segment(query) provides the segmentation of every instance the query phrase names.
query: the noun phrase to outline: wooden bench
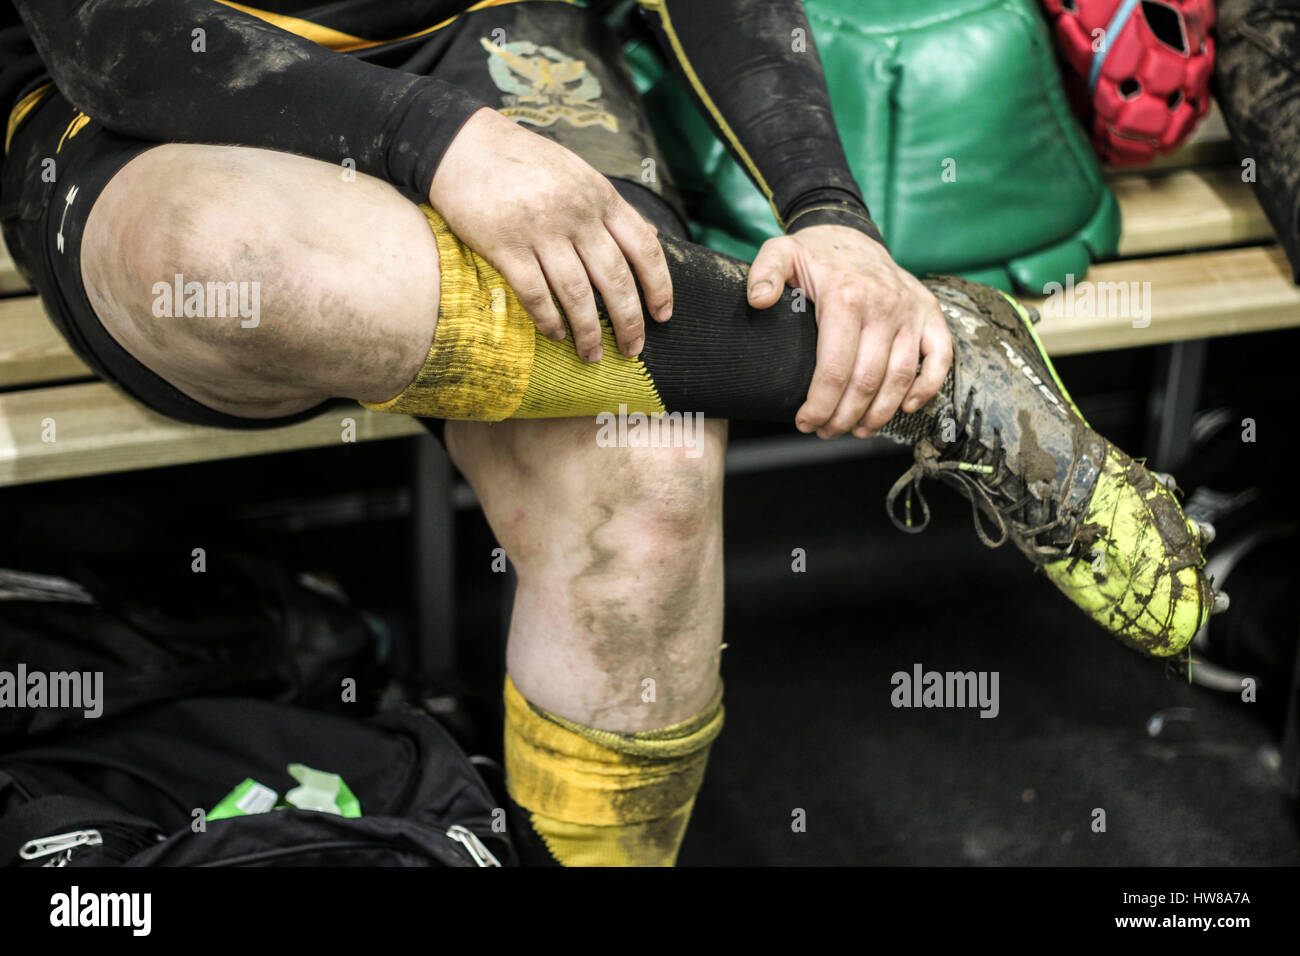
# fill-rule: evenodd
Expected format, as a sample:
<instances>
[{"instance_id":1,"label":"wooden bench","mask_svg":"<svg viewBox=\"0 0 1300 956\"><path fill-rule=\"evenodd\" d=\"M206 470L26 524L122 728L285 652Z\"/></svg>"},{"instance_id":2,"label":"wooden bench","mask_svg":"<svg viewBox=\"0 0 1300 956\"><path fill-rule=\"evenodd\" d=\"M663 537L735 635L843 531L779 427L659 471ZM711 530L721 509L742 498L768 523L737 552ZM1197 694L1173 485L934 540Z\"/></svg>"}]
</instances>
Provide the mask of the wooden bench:
<instances>
[{"instance_id":1,"label":"wooden bench","mask_svg":"<svg viewBox=\"0 0 1300 956\"><path fill-rule=\"evenodd\" d=\"M1136 328L1131 314L1043 319L1038 331L1050 352L1057 355L1178 342L1300 324L1300 294L1251 190L1224 151L1226 134L1213 113L1190 144L1148 171L1111 173L1109 179L1121 207L1124 226L1118 260L1095 265L1086 277L1091 283L1150 283L1153 308L1150 324ZM234 432L183 425L143 409L93 377L49 323L39 299L28 293L6 251L0 251L0 318L0 486L332 445L340 441L341 425L332 417L269 432ZM373 414L359 407L346 413L355 419L357 441L423 434L420 427L404 417ZM42 441L42 422L52 416L58 424L57 442Z\"/></svg>"},{"instance_id":2,"label":"wooden bench","mask_svg":"<svg viewBox=\"0 0 1300 956\"><path fill-rule=\"evenodd\" d=\"M1300 325L1300 291L1248 184L1243 183L1216 110L1182 149L1143 171L1107 171L1124 219L1118 259L1093 266L1086 278L1090 283L1150 283L1150 323L1134 322L1134 309L1105 315L1045 317L1037 328L1050 353L1060 355L1166 344L1167 350L1156 462L1167 468L1187 442L1207 338ZM100 381L73 355L0 246L0 410L0 486L338 445L342 437L341 418L354 418L356 441L423 435L418 452L420 475L414 494L415 530L422 556L418 562L421 631L429 641L450 632L454 593L450 557L452 508L474 504L472 492L454 485L447 457L417 423L405 417L370 413L359 406L291 427L268 431L238 432L179 424L141 407ZM755 442L735 442L728 455L728 472L853 457L870 452L874 444L852 441L825 442L794 435ZM425 655L429 667L447 666L446 650ZM46 419L56 421L57 441L42 440ZM1042 298L1027 301L1045 308Z\"/></svg>"}]
</instances>

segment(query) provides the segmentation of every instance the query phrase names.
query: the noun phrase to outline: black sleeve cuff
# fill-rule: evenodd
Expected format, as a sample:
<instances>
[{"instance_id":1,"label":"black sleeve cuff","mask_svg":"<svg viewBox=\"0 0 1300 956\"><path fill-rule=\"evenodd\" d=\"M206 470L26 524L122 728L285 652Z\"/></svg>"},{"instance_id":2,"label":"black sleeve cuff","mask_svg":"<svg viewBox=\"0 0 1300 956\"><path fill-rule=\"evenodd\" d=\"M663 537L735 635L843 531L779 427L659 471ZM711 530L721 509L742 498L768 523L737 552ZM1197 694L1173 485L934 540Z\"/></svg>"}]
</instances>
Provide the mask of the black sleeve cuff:
<instances>
[{"instance_id":1,"label":"black sleeve cuff","mask_svg":"<svg viewBox=\"0 0 1300 956\"><path fill-rule=\"evenodd\" d=\"M394 184L406 187L418 195L427 197L436 171L447 149L470 116L488 105L460 88L432 78L423 77L412 90L403 109L394 118L386 152L386 169L382 175Z\"/></svg>"},{"instance_id":2,"label":"black sleeve cuff","mask_svg":"<svg viewBox=\"0 0 1300 956\"><path fill-rule=\"evenodd\" d=\"M878 227L871 219L867 207L851 198L830 198L822 197L798 204L786 217L786 233L790 234L814 225L840 225L858 230L887 248L883 235Z\"/></svg>"}]
</instances>

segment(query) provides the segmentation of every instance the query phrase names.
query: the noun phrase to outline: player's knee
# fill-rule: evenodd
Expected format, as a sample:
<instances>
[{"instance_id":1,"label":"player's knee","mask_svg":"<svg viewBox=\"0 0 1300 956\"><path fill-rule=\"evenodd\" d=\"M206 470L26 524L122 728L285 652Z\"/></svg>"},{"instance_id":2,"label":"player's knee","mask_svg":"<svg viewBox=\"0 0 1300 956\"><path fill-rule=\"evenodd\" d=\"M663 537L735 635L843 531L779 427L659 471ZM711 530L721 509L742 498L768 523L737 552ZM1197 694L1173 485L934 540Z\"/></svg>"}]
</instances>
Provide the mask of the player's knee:
<instances>
[{"instance_id":1,"label":"player's knee","mask_svg":"<svg viewBox=\"0 0 1300 956\"><path fill-rule=\"evenodd\" d=\"M167 147L160 147L133 160L103 191L88 221L80 254L85 290L107 330L133 354L151 364L175 365L175 371L236 371L279 359L277 336L263 325L263 307L276 300L284 279L284 246L273 213L252 222L230 215L228 195L192 165L178 163Z\"/></svg>"},{"instance_id":2,"label":"player's knee","mask_svg":"<svg viewBox=\"0 0 1300 956\"><path fill-rule=\"evenodd\" d=\"M400 390L417 371L427 351L435 323L438 282L437 252L423 214L394 190L376 180L340 185L328 164L263 150L173 145L151 149L128 164L101 194L87 223L81 265L88 295L106 327L134 356L210 404L267 400L291 402L337 395L382 402Z\"/></svg>"},{"instance_id":3,"label":"player's knee","mask_svg":"<svg viewBox=\"0 0 1300 956\"><path fill-rule=\"evenodd\" d=\"M720 556L723 467L722 439L715 431L706 438L698 456L686 456L680 448L624 450L602 468L601 492L587 505L588 525L585 537L589 558L575 573L594 582L601 577L620 590L625 583L629 598L644 597L642 612L646 617L659 617L666 607L659 602L666 595L675 595L674 606L690 605L700 597L697 593L702 571ZM668 621L659 621L657 627L670 629ZM675 619L675 610L666 616Z\"/></svg>"},{"instance_id":4,"label":"player's knee","mask_svg":"<svg viewBox=\"0 0 1300 956\"><path fill-rule=\"evenodd\" d=\"M683 449L658 449L654 455L638 456L617 471L627 480L614 488L614 495L635 511L644 541L656 549L687 557L691 548L703 536L707 536L720 520L724 454L720 443L705 436L696 456Z\"/></svg>"}]
</instances>

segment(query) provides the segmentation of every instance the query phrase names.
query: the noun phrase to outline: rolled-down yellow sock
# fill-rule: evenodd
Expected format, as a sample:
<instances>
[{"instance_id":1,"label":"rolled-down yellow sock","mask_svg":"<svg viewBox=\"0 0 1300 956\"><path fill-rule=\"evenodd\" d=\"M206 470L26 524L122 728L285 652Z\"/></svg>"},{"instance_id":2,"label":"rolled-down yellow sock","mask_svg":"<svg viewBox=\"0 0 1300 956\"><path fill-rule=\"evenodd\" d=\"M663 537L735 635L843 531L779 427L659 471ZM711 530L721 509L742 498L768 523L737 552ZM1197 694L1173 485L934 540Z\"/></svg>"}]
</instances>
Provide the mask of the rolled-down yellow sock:
<instances>
[{"instance_id":1,"label":"rolled-down yellow sock","mask_svg":"<svg viewBox=\"0 0 1300 956\"><path fill-rule=\"evenodd\" d=\"M602 323L604 358L594 365L580 361L570 340L553 342L538 331L507 281L484 259L457 238L432 207L422 205L439 249L440 300L433 342L422 368L402 392L383 403L360 403L372 410L455 420L498 421L510 418L548 418L590 416L626 405L629 410L656 414L666 410L642 360L621 355L609 324Z\"/></svg>"},{"instance_id":2,"label":"rolled-down yellow sock","mask_svg":"<svg viewBox=\"0 0 1300 956\"><path fill-rule=\"evenodd\" d=\"M513 800L528 812L531 823L557 861L566 866L673 866L704 774L710 746L722 728L724 714L721 683L708 707L691 719L656 730L626 734L584 727L529 704L507 676L505 687L506 716L505 749L508 790Z\"/></svg>"}]
</instances>

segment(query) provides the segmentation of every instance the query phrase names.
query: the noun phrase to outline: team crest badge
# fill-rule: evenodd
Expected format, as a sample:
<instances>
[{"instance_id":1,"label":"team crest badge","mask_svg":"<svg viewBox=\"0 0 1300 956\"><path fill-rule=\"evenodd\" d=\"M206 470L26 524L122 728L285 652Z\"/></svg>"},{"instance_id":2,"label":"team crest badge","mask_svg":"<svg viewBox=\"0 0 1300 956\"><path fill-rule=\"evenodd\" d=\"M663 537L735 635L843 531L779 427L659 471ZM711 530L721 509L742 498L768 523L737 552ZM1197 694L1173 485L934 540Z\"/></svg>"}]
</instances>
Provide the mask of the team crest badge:
<instances>
[{"instance_id":1,"label":"team crest badge","mask_svg":"<svg viewBox=\"0 0 1300 956\"><path fill-rule=\"evenodd\" d=\"M582 60L577 60L549 46L540 46L529 41L519 41L497 44L482 37L481 44L488 53L488 68L492 80L503 93L504 106L500 111L504 116L539 127L549 127L561 120L578 127L601 126L612 132L618 132L618 118L602 109L598 99L602 93L601 84Z\"/></svg>"}]
</instances>

